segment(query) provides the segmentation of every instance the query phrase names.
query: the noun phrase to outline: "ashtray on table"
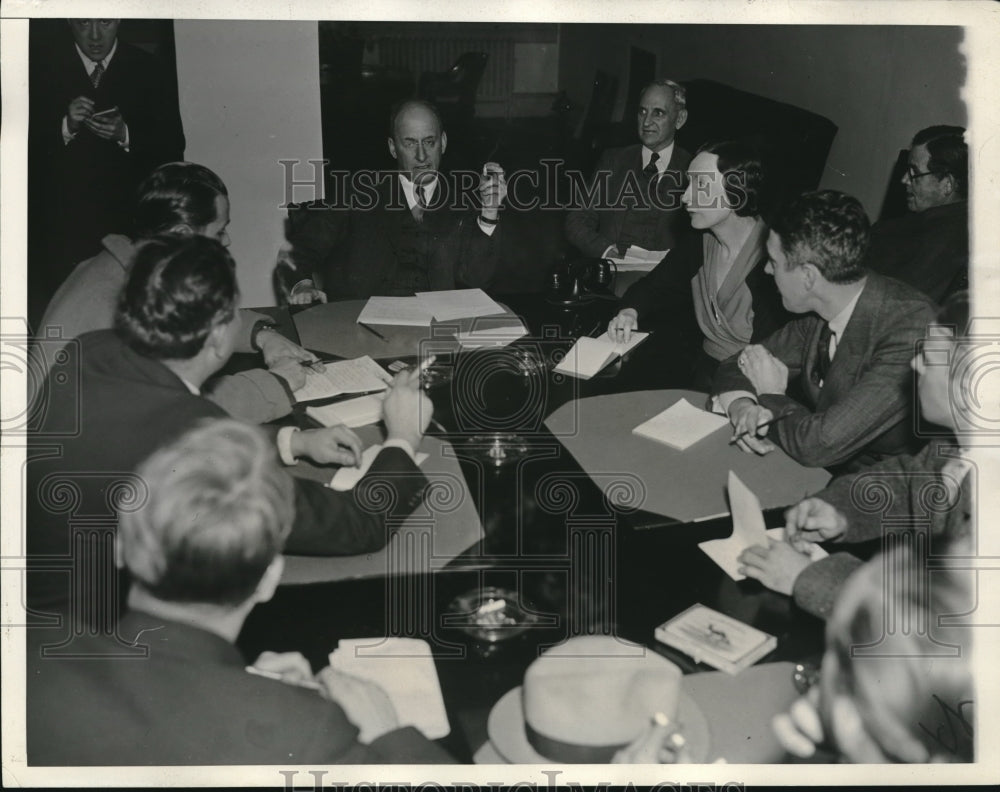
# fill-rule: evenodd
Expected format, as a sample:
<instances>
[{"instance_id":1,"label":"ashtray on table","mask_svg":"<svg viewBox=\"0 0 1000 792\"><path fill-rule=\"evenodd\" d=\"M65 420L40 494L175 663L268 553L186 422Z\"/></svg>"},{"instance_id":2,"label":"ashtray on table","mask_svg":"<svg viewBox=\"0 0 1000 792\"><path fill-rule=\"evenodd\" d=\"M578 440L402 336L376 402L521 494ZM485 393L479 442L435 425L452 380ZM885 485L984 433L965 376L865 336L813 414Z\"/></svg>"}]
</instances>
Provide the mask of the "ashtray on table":
<instances>
[{"instance_id":1,"label":"ashtray on table","mask_svg":"<svg viewBox=\"0 0 1000 792\"><path fill-rule=\"evenodd\" d=\"M518 594L510 590L493 587L475 589L458 596L450 605L450 614L444 618L445 626L457 627L477 640L492 644L507 640L521 633L539 621L539 617L535 614L523 610L518 603Z\"/></svg>"}]
</instances>

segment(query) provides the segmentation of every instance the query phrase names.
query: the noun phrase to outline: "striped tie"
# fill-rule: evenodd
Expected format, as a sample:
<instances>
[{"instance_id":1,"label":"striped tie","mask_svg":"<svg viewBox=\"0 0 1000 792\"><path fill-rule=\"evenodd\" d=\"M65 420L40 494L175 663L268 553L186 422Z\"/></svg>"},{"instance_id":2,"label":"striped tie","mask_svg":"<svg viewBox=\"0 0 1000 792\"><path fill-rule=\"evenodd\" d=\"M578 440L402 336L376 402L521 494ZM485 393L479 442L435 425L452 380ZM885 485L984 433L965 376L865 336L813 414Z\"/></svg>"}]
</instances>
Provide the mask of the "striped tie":
<instances>
[{"instance_id":1,"label":"striped tie","mask_svg":"<svg viewBox=\"0 0 1000 792\"><path fill-rule=\"evenodd\" d=\"M90 79L94 88L98 88L104 74L105 69L102 61L97 61L93 70L90 75Z\"/></svg>"}]
</instances>

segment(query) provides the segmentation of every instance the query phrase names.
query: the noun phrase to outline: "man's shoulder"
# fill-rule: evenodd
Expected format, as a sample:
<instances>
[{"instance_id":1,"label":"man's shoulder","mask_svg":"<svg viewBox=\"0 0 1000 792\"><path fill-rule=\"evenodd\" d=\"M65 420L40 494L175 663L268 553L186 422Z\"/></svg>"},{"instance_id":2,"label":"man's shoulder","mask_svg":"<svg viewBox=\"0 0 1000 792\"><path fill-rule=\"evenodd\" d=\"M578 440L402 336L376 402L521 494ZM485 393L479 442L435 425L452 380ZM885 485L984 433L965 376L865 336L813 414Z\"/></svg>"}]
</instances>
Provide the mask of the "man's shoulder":
<instances>
[{"instance_id":1,"label":"man's shoulder","mask_svg":"<svg viewBox=\"0 0 1000 792\"><path fill-rule=\"evenodd\" d=\"M602 162L615 167L625 167L641 156L641 144L632 144L627 146L605 149L601 157Z\"/></svg>"},{"instance_id":2,"label":"man's shoulder","mask_svg":"<svg viewBox=\"0 0 1000 792\"><path fill-rule=\"evenodd\" d=\"M867 302L879 309L879 313L889 316L914 313L923 313L933 318L935 311L933 302L923 293L914 287L894 278L875 272L868 272L865 288L868 298Z\"/></svg>"}]
</instances>

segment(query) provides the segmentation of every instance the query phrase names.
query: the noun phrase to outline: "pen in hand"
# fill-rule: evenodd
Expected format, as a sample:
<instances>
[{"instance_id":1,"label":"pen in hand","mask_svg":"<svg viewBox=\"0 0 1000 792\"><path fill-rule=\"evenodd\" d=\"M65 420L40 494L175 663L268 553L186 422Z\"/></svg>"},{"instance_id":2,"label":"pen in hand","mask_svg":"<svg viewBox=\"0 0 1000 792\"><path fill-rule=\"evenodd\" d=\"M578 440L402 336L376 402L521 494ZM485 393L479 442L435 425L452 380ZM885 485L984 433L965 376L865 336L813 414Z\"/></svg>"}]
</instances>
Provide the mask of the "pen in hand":
<instances>
[{"instance_id":1,"label":"pen in hand","mask_svg":"<svg viewBox=\"0 0 1000 792\"><path fill-rule=\"evenodd\" d=\"M756 426L752 432L748 431L743 432L733 437L729 441L729 445L735 444L744 438L752 435L756 435L758 431L770 426L787 417L788 413L784 413L773 418Z\"/></svg>"}]
</instances>

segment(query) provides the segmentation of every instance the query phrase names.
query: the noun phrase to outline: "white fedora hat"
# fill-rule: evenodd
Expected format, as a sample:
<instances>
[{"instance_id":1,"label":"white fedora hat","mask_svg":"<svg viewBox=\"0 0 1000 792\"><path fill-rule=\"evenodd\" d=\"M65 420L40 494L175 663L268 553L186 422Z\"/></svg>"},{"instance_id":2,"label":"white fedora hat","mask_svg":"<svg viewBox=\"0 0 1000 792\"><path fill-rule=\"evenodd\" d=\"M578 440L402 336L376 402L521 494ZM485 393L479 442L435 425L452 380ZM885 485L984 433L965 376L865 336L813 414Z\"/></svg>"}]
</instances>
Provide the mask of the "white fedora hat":
<instances>
[{"instance_id":1,"label":"white fedora hat","mask_svg":"<svg viewBox=\"0 0 1000 792\"><path fill-rule=\"evenodd\" d=\"M617 751L626 746L642 733L655 713L661 712L677 724L684 737L693 762L704 761L708 754L710 739L707 722L698 707L680 689L681 672L676 666L650 649L610 636L584 636L571 639L548 650L528 667L523 686L510 691L495 705L488 719L488 734L495 750L511 763L608 763Z\"/></svg>"}]
</instances>

